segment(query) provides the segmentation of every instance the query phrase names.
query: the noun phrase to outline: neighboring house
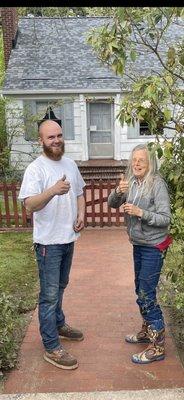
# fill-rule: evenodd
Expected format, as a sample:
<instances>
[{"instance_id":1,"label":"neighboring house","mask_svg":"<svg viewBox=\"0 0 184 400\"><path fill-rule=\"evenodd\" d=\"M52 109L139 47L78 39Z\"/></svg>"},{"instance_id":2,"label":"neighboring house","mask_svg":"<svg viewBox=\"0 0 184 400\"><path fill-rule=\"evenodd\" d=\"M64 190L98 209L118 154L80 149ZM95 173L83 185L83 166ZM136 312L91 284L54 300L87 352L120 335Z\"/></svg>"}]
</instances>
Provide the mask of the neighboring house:
<instances>
[{"instance_id":1,"label":"neighboring house","mask_svg":"<svg viewBox=\"0 0 184 400\"><path fill-rule=\"evenodd\" d=\"M28 17L21 18L17 24L16 8L2 8L2 24L4 31L5 49L7 70L2 94L14 102L7 107L7 128L16 130L13 141L11 161L14 165L18 161L18 169L23 169L31 160L30 154L34 157L40 150L35 139L35 131L37 131L37 123L30 120L31 115L41 120L50 106L57 118L62 120L63 129L66 146L66 155L77 161L87 161L92 159L121 160L127 160L131 150L135 145L143 142L153 140L145 123L129 127L126 124L122 127L116 117L119 110L120 99L126 93L125 82L110 69L99 61L92 48L85 41L86 34L90 29L106 23L109 18L105 17L76 17L62 18ZM143 57L140 61L140 67L150 71L154 59ZM21 128L17 126L21 119Z\"/></svg>"}]
</instances>

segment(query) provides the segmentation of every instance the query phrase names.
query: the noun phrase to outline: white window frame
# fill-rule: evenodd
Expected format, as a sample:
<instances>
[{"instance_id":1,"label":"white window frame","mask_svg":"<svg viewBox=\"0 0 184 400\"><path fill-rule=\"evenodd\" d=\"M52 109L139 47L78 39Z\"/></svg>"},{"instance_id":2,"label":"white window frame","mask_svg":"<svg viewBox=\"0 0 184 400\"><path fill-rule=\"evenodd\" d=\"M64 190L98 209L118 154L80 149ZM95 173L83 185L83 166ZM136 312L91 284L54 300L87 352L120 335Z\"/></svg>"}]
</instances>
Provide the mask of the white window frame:
<instances>
[{"instance_id":1,"label":"white window frame","mask_svg":"<svg viewBox=\"0 0 184 400\"><path fill-rule=\"evenodd\" d=\"M65 140L75 140L74 121L74 101L67 99L55 100L51 100L47 99L43 100L35 99L37 100L24 100L24 112L25 118L24 116L25 130L25 140L32 142L37 141L38 124L37 123L38 121L43 119L45 115L46 111L49 106L53 109L53 111L56 116L56 118L61 119L62 123L63 135ZM45 110L42 115L37 116L37 104L45 104ZM54 103L56 103L57 108L60 108L58 115L54 110Z\"/></svg>"}]
</instances>

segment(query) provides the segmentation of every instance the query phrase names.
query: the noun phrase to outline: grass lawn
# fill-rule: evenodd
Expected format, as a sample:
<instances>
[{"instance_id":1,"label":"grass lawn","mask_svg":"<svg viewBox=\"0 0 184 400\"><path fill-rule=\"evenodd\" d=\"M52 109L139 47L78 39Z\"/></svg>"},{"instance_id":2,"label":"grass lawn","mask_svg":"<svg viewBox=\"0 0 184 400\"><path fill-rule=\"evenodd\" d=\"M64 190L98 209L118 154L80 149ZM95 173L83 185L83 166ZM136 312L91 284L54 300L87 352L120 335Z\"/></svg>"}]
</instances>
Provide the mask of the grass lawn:
<instances>
[{"instance_id":1,"label":"grass lawn","mask_svg":"<svg viewBox=\"0 0 184 400\"><path fill-rule=\"evenodd\" d=\"M7 232L5 233L0 233L0 293L4 292L4 293L13 295L16 299L20 300L20 311L23 312L28 311L35 308L36 304L38 288L38 275L36 262L32 244L32 233Z\"/></svg>"},{"instance_id":2,"label":"grass lawn","mask_svg":"<svg viewBox=\"0 0 184 400\"><path fill-rule=\"evenodd\" d=\"M29 320L31 310L35 309L37 304L39 285L37 266L32 244L32 233L28 232L23 233L15 232L0 232L0 306L1 310L0 317L0 335L1 339L0 354L0 370L11 368L16 365L16 361L19 347L25 333L25 329Z\"/></svg>"}]
</instances>

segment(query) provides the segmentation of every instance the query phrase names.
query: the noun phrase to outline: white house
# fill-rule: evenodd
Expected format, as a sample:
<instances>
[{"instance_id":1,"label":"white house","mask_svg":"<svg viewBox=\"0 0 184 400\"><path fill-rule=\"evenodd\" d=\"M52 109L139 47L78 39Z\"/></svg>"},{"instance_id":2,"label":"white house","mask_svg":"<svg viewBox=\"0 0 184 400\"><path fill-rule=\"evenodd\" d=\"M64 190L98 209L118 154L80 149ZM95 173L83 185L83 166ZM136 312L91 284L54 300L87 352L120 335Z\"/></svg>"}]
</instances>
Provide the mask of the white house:
<instances>
[{"instance_id":1,"label":"white house","mask_svg":"<svg viewBox=\"0 0 184 400\"><path fill-rule=\"evenodd\" d=\"M109 17L70 17L66 18L28 17L20 18L17 25L16 8L2 8L2 22L5 40L5 55L8 47L10 53L6 57L7 70L2 94L11 101L7 108L7 127L11 132L13 128L15 132L13 140L11 164L18 164L18 169L23 169L40 150L36 139L37 123L29 120L28 114L41 120L50 105L57 118L62 120L67 155L77 161L86 162L92 160L122 161L128 159L131 149L137 144L147 141L153 140L145 124L136 124L135 127L121 126L116 116L118 112L121 97L126 93L125 82L106 66L101 64L90 45L86 43L86 34L90 29L106 23ZM150 71L153 60L149 58L140 61L142 66ZM7 30L13 43L13 49L11 45L6 48L7 38L6 34ZM13 16L8 19L6 15Z\"/></svg>"}]
</instances>

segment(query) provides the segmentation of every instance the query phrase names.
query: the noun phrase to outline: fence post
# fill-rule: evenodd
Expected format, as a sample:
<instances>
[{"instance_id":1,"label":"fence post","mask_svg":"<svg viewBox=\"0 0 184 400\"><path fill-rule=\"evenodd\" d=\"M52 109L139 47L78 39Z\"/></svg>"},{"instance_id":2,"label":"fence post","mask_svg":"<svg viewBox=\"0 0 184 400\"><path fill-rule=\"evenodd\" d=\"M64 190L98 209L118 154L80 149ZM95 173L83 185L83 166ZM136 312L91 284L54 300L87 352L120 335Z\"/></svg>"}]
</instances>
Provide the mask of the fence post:
<instances>
[{"instance_id":1,"label":"fence post","mask_svg":"<svg viewBox=\"0 0 184 400\"><path fill-rule=\"evenodd\" d=\"M108 225L109 227L112 226L112 214L111 209L107 204L108 219ZM112 184L110 180L109 180L107 183L107 196L108 198L111 192L112 186Z\"/></svg>"},{"instance_id":2,"label":"fence post","mask_svg":"<svg viewBox=\"0 0 184 400\"><path fill-rule=\"evenodd\" d=\"M84 198L85 202L85 207L84 222L84 227L87 227L87 209L86 205L87 197L87 189L86 185L83 189Z\"/></svg>"},{"instance_id":3,"label":"fence post","mask_svg":"<svg viewBox=\"0 0 184 400\"><path fill-rule=\"evenodd\" d=\"M100 227L103 227L104 225L103 210L103 181L101 178L99 181L99 193L100 209Z\"/></svg>"},{"instance_id":4,"label":"fence post","mask_svg":"<svg viewBox=\"0 0 184 400\"><path fill-rule=\"evenodd\" d=\"M6 218L6 222L8 227L12 226L11 225L10 210L9 206L8 191L8 186L5 182L3 185L4 199L5 204Z\"/></svg>"},{"instance_id":5,"label":"fence post","mask_svg":"<svg viewBox=\"0 0 184 400\"><path fill-rule=\"evenodd\" d=\"M95 227L96 223L95 225L95 187L94 180L91 180L91 206L92 210L91 208L92 220L92 227Z\"/></svg>"},{"instance_id":6,"label":"fence post","mask_svg":"<svg viewBox=\"0 0 184 400\"><path fill-rule=\"evenodd\" d=\"M19 227L19 216L18 212L17 199L17 187L15 183L12 183L11 187L12 191L13 207L14 214L15 224L16 227Z\"/></svg>"}]
</instances>

